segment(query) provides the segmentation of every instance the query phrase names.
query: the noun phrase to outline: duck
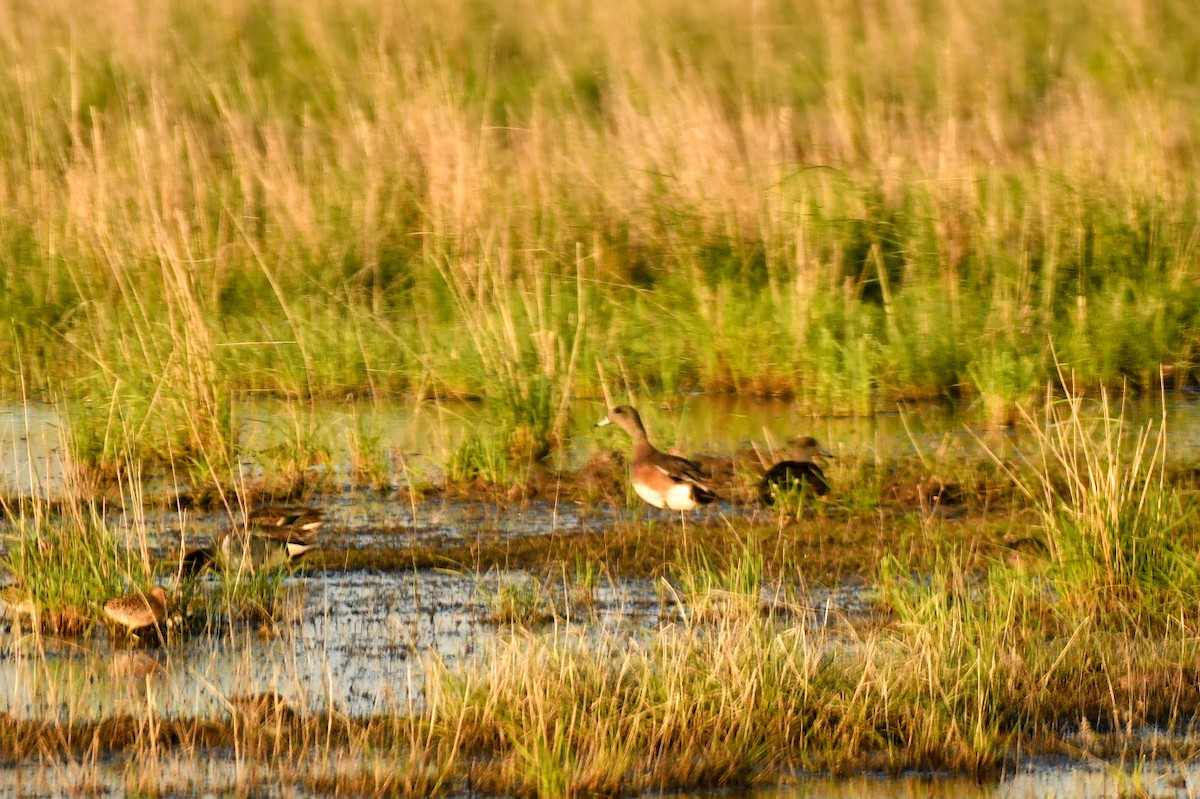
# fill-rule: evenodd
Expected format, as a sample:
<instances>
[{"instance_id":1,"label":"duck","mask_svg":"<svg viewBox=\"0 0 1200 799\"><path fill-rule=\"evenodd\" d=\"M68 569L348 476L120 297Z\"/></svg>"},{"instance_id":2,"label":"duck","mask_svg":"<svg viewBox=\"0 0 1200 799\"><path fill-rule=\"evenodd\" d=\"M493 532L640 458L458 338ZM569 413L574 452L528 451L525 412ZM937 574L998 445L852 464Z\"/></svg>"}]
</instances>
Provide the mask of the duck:
<instances>
[{"instance_id":1,"label":"duck","mask_svg":"<svg viewBox=\"0 0 1200 799\"><path fill-rule=\"evenodd\" d=\"M108 600L103 606L103 612L109 619L132 635L151 627L156 627L165 621L168 596L165 589L160 586L155 586L147 592L137 592Z\"/></svg>"},{"instance_id":2,"label":"duck","mask_svg":"<svg viewBox=\"0 0 1200 799\"><path fill-rule=\"evenodd\" d=\"M765 472L758 487L760 501L768 505L773 504L778 491L796 488L809 491L818 496L829 494L830 486L822 469L813 459L819 456L829 458L835 457L812 436L803 436L796 439L789 449L789 458L776 463Z\"/></svg>"},{"instance_id":3,"label":"duck","mask_svg":"<svg viewBox=\"0 0 1200 799\"><path fill-rule=\"evenodd\" d=\"M656 508L680 511L689 511L713 501L718 497L711 487L711 478L698 463L683 457L661 452L650 443L638 410L628 405L621 405L613 408L595 424L599 427L614 424L626 431L634 442L630 468L631 482L634 490L641 499Z\"/></svg>"},{"instance_id":4,"label":"duck","mask_svg":"<svg viewBox=\"0 0 1200 799\"><path fill-rule=\"evenodd\" d=\"M313 535L325 523L320 510L309 508L279 507L266 507L252 512L247 516L245 526L236 526L223 533L213 546L195 548L184 552L181 561L181 573L195 575L214 563L227 571L251 573L285 566L317 548Z\"/></svg>"}]
</instances>

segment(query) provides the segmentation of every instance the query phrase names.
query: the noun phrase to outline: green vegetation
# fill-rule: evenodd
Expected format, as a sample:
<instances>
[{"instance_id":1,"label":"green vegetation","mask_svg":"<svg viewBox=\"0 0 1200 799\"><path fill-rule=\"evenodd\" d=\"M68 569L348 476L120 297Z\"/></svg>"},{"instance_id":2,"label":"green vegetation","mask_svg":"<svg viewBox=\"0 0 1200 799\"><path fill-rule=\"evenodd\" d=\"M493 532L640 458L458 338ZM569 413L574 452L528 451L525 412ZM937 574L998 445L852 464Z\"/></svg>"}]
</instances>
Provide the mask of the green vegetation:
<instances>
[{"instance_id":1,"label":"green vegetation","mask_svg":"<svg viewBox=\"0 0 1200 799\"><path fill-rule=\"evenodd\" d=\"M1083 414L1079 399L1049 403L1044 424L1027 418L1035 446L1027 464L1000 462L1028 495L1041 521L1032 532L1042 543L1029 558L966 568L966 552L949 548L929 568L889 555L875 577L879 615L857 620L807 607L805 595L766 578L796 567L771 567L752 539L737 542L720 561L701 555L675 563L664 593L677 608L670 622L639 635L598 636L569 627L503 642L475 667L434 675L464 747L486 761L472 772L475 785L496 792L543 796L628 792L767 781L781 770L934 769L988 773L1008 762L1015 752L1060 751L1077 745L1101 753L1106 745L1092 730L1111 730L1111 746L1139 747L1128 731L1154 724L1171 744L1185 747L1200 698L1190 687L1197 653L1199 570L1190 548L1171 532L1186 527L1194 501L1165 482L1165 436L1151 426L1131 435L1119 416ZM1159 745L1142 736L1141 757Z\"/></svg>"},{"instance_id":2,"label":"green vegetation","mask_svg":"<svg viewBox=\"0 0 1200 799\"><path fill-rule=\"evenodd\" d=\"M606 522L600 535L496 536L475 529L459 549L397 555L412 568L434 565L489 571L482 594L469 603L498 629L474 656L451 664L432 654L420 669L420 700L355 717L291 705L275 694L227 698L229 718L160 718L148 700L144 718L33 724L0 718L0 756L21 762L37 752L137 753L156 752L203 761L215 751L237 751L239 787L270 779L329 792L418 796L464 788L498 794L551 797L770 782L786 771L941 770L987 776L1039 752L1191 758L1200 699L1194 672L1200 652L1200 567L1194 554L1195 475L1168 471L1164 423L1134 429L1103 395L1098 407L1077 398L1050 400L1037 417L1021 413L1021 446L965 471L942 453L925 455L925 470L955 469L962 479L954 492L937 474L899 473L897 465L835 460L830 476L859 475L857 493L819 499L820 512L796 521L787 509L689 522ZM643 623L613 623L596 605L597 583L630 574L653 575L659 615ZM859 576L859 605L816 600L816 584L840 585L847 574ZM287 618L277 577L254 581L272 618ZM330 553L338 568L391 568L375 552ZM143 790L164 790L151 767L130 767L126 778ZM235 599L213 592L205 616L232 619ZM928 509L935 495L970 515L953 521ZM26 534L18 553L54 552ZM287 746L287 771L272 771ZM99 553L119 563L125 548Z\"/></svg>"},{"instance_id":3,"label":"green vegetation","mask_svg":"<svg viewBox=\"0 0 1200 799\"><path fill-rule=\"evenodd\" d=\"M153 583L144 527L132 527L124 537L105 523L103 506L88 502L73 502L65 504L60 512L40 504L34 505L31 513L21 513L15 521L0 567L17 580L9 590L12 597L30 602L40 626L57 634L80 634L103 622L101 607L106 600L137 591L148 591Z\"/></svg>"},{"instance_id":4,"label":"green vegetation","mask_svg":"<svg viewBox=\"0 0 1200 799\"><path fill-rule=\"evenodd\" d=\"M1200 72L1200 17L1190 0L1004 0L606 3L474 0L400 7L382 0L198 0L88 7L54 2L0 8L0 101L0 396L52 401L69 424L70 497L11 506L3 564L52 630L83 633L97 625L102 600L165 580L149 556L140 480L152 470L229 509L258 493L291 496L330 476L334 448L350 448L349 482L389 489L397 473L377 427L355 415L341 439L316 420L318 399L487 397L492 419L452 446L445 476L473 498L503 482L491 496L629 499L623 464L611 457L573 483L534 465L569 437L571 398L617 391L647 398L696 390L789 396L815 412L867 414L898 399L948 398L996 424L1024 423L1034 436L1033 455L969 470L933 459L909 475L866 461L831 464L837 498L795 498L746 521L620 523L531 540L476 537L456 549L334 553L317 568L520 567L539 577L498 584L487 611L503 630L494 649L462 667L428 670L422 704L364 720L272 707L229 723L144 718L45 725L0 718L0 760L41 753L221 747L245 761L297 764L284 780L323 792L418 795L457 788L547 796L755 782L789 769L938 768L987 773L1018 752L1067 751L1073 730L1111 730L1128 752L1155 742L1119 733L1145 725L1186 734L1200 710L1194 482L1168 476L1162 427L1131 433L1104 390L1191 384L1200 327L1200 118L1191 111ZM177 590L188 623L288 619L291 599L280 573ZM586 625L598 577L653 576L672 619L628 635ZM806 607L805 583L851 575L869 583L873 608L862 617ZM281 399L286 412L266 448L246 444L260 395ZM131 791L170 794L150 769L130 771ZM967 524L945 522L952 487L965 497ZM1051 399L1041 420L1021 412L1049 384ZM116 492L127 517L114 525L102 497ZM1084 415L1079 395L1098 397L1105 413ZM560 567L563 599L545 587Z\"/></svg>"},{"instance_id":5,"label":"green vegetation","mask_svg":"<svg viewBox=\"0 0 1200 799\"><path fill-rule=\"evenodd\" d=\"M177 633L220 630L222 624L248 621L270 623L290 620L296 616L296 592L284 583L288 567L240 573L214 568L215 582L202 584L192 576L180 574L180 561L170 553L165 557L155 552L145 519L143 485L136 477L122 484L129 493L118 505L86 497L80 485L74 483L63 497L53 503L36 497L14 507L1 502L3 511L12 517L4 536L4 548L0 556L0 577L4 585L0 608L15 616L32 616L35 628L57 635L86 635L110 625L102 610L106 601L132 593L146 592L158 582L167 592L169 643L178 643ZM179 541L166 541L167 548L178 546Z\"/></svg>"},{"instance_id":6,"label":"green vegetation","mask_svg":"<svg viewBox=\"0 0 1200 799\"><path fill-rule=\"evenodd\" d=\"M196 0L178 8L139 4L85 14L53 2L7 12L0 55L22 68L0 80L0 319L0 391L63 397L82 456L105 463L129 440L136 457L190 458L221 476L237 453L240 398L253 391L300 398L387 394L493 396L506 406L502 446L518 457L538 457L564 435L566 399L612 378L643 394L691 389L790 394L814 410L863 413L899 397L948 397L975 402L997 421L1048 379L1051 347L1085 386L1191 380L1198 316L1196 121L1189 112L1200 23L1186 0L1024 2L757 4L750 16L732 0L607 5L476 2L400 9L379 0L293 4Z\"/></svg>"}]
</instances>

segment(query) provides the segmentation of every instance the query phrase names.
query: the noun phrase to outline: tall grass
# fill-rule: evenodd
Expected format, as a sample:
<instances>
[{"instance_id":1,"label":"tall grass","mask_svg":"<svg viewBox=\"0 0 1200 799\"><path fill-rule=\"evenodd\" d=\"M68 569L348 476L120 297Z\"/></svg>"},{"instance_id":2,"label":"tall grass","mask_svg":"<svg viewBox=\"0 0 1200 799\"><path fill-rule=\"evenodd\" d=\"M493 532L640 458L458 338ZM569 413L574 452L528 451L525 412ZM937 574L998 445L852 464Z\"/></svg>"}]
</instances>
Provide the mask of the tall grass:
<instances>
[{"instance_id":1,"label":"tall grass","mask_svg":"<svg viewBox=\"0 0 1200 799\"><path fill-rule=\"evenodd\" d=\"M1077 396L1047 401L1042 418L1024 417L1035 436L1036 447L1028 462L1032 474L1011 472L1020 490L1037 505L1042 521L1051 576L1064 599L1084 602L1088 608L1108 608L1113 603L1138 618L1149 612L1152 618L1186 610L1200 584L1200 562L1180 539L1196 512L1191 502L1165 479L1167 442L1166 417L1135 430L1126 420L1123 405L1115 412L1105 392L1096 406Z\"/></svg>"},{"instance_id":2,"label":"tall grass","mask_svg":"<svg viewBox=\"0 0 1200 799\"><path fill-rule=\"evenodd\" d=\"M35 495L29 501L13 503L3 502L3 510L11 519L0 567L13 584L8 591L35 611L36 626L54 634L84 634L103 621L102 604L110 599L130 593L147 592L153 586L154 570L150 554L148 531L142 511L140 474L125 475L121 486L130 492L130 501L109 507L105 501L92 499L92 487L69 471L65 484L66 497L55 504ZM115 524L108 512L122 510L122 520Z\"/></svg>"},{"instance_id":3,"label":"tall grass","mask_svg":"<svg viewBox=\"0 0 1200 799\"><path fill-rule=\"evenodd\" d=\"M229 458L232 393L258 389L298 397L409 391L499 396L511 409L512 446L537 455L560 436L565 396L599 388L594 363L619 364L632 385L657 392L696 388L792 394L817 411L864 412L899 395L1019 400L1032 363L1042 383L1053 345L1088 386L1128 379L1150 384L1162 364L1189 381L1199 303L1196 278L1197 126L1188 109L1200 20L1185 0L1030 2L825 2L809 8L712 0L697 4L473 3L401 9L378 0L289 4L203 0L168 8L137 0L80 15L72 3L57 1L0 9L0 54L18 68L1 78L0 169L1 390L26 384L104 407L117 400L142 450L195 453L212 463ZM995 342L1021 342L1015 367L991 356Z\"/></svg>"}]
</instances>

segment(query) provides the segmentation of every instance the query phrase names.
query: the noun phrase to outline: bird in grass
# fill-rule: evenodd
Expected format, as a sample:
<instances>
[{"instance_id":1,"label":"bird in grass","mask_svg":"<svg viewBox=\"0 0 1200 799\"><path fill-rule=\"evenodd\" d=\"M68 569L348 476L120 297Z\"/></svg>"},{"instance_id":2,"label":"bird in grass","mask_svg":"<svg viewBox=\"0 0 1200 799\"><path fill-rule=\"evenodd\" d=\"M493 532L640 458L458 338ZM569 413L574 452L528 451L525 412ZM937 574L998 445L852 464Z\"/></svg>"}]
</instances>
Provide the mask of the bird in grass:
<instances>
[{"instance_id":1,"label":"bird in grass","mask_svg":"<svg viewBox=\"0 0 1200 799\"><path fill-rule=\"evenodd\" d=\"M270 536L271 531L291 531L304 534L313 533L324 524L323 513L317 508L268 506L251 512L248 516L248 528Z\"/></svg>"},{"instance_id":2,"label":"bird in grass","mask_svg":"<svg viewBox=\"0 0 1200 799\"><path fill-rule=\"evenodd\" d=\"M237 526L223 533L213 546L189 550L182 556L181 571L185 574L198 574L208 566L214 564L226 570L244 573L275 569L286 565L317 548L315 533L324 523L321 512L313 508L268 507L249 513L245 527Z\"/></svg>"},{"instance_id":3,"label":"bird in grass","mask_svg":"<svg viewBox=\"0 0 1200 799\"><path fill-rule=\"evenodd\" d=\"M140 631L161 625L165 621L168 596L162 586L155 586L145 593L138 592L108 600L103 606L103 612L111 620L131 635L135 635Z\"/></svg>"},{"instance_id":4,"label":"bird in grass","mask_svg":"<svg viewBox=\"0 0 1200 799\"><path fill-rule=\"evenodd\" d=\"M718 498L711 488L711 480L698 463L682 457L661 452L650 443L639 413L631 406L623 405L611 409L606 416L599 421L596 426L615 424L629 433L633 442L631 469L631 482L637 495L652 506L686 512Z\"/></svg>"},{"instance_id":5,"label":"bird in grass","mask_svg":"<svg viewBox=\"0 0 1200 799\"><path fill-rule=\"evenodd\" d=\"M794 441L788 453L789 457L773 465L764 475L759 484L759 498L765 504L770 505L774 503L776 492L796 489L806 490L818 496L823 496L829 493L830 487L824 472L813 458L820 457L835 457L812 436L803 436Z\"/></svg>"}]
</instances>

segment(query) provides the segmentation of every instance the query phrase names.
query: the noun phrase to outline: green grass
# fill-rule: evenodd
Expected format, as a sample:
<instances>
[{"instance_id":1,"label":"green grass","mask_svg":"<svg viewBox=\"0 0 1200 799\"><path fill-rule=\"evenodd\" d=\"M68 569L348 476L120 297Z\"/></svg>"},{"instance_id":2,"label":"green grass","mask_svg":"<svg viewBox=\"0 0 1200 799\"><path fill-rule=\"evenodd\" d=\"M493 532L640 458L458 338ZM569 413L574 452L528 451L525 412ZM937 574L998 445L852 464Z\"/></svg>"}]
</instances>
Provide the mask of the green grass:
<instances>
[{"instance_id":1,"label":"green grass","mask_svg":"<svg viewBox=\"0 0 1200 799\"><path fill-rule=\"evenodd\" d=\"M178 541L158 539L155 543L167 549L165 556L152 551L153 536L146 522L145 505L157 504L162 498L146 497L146 485L139 473L122 473L119 478L119 492L113 500L88 497L92 487L72 476L53 502L37 496L20 500L0 499L0 505L9 520L4 533L4 552L0 559L0 572L6 585L5 600L35 608L35 627L60 636L87 636L112 625L102 610L107 600L148 590L156 584L163 586L168 596L167 644L176 645L182 637L203 630L220 633L223 625L250 622L266 624L287 623L295 619L297 591L285 581L292 570L286 567L243 574L215 568L216 580L211 583L178 573Z\"/></svg>"},{"instance_id":2,"label":"green grass","mask_svg":"<svg viewBox=\"0 0 1200 799\"><path fill-rule=\"evenodd\" d=\"M81 634L105 623L101 607L107 600L130 593L150 590L153 574L146 547L145 530L131 529L124 537L105 522L103 508L91 503L70 503L57 510L42 504L35 505L31 513L20 515L16 520L0 567L16 580L17 592L33 601L41 627L56 634Z\"/></svg>"},{"instance_id":3,"label":"green grass","mask_svg":"<svg viewBox=\"0 0 1200 799\"><path fill-rule=\"evenodd\" d=\"M0 49L22 73L0 80L3 207L0 219L0 393L58 397L93 409L76 415L91 456L101 462L122 448L108 436L115 413L136 457L192 456L211 465L237 456L236 398L248 390L298 398L398 393L491 396L505 407L507 447L534 458L562 441L570 396L601 393L602 373L641 394L705 390L790 395L815 412L867 413L900 397L944 397L973 404L996 420L1050 378L1054 351L1089 390L1126 381L1150 388L1164 366L1173 380L1191 381L1198 319L1195 152L1200 132L1179 100L1193 83L1200 20L1183 0L1087 3L884 3L806 10L767 4L750 20L729 0L599 8L563 0L535 14L486 0L440 9L396 9L377 0L297 6L198 0L182 8L91 15L83 23L58 5L23 10ZM597 34L584 44L571 32L583 24Z\"/></svg>"}]
</instances>

